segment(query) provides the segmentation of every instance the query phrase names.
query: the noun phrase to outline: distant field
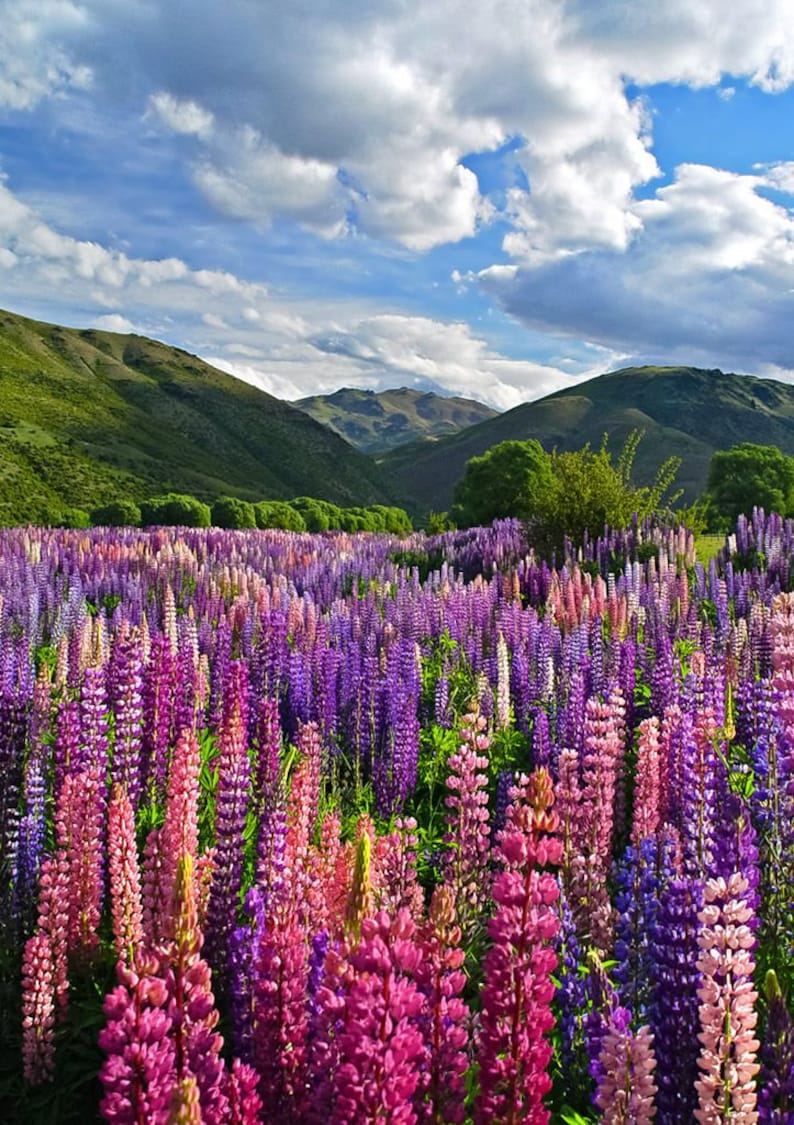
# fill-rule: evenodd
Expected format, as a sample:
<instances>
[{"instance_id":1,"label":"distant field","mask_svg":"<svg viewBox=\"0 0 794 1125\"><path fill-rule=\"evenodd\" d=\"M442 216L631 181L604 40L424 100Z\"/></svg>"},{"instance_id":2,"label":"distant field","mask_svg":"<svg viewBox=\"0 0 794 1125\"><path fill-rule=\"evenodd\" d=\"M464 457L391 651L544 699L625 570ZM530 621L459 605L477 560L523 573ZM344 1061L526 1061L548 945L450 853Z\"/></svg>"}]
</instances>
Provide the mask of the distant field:
<instances>
[{"instance_id":1,"label":"distant field","mask_svg":"<svg viewBox=\"0 0 794 1125\"><path fill-rule=\"evenodd\" d=\"M714 556L724 544L725 536L721 534L713 535L702 535L697 538L696 543L696 555L699 562L706 564Z\"/></svg>"}]
</instances>

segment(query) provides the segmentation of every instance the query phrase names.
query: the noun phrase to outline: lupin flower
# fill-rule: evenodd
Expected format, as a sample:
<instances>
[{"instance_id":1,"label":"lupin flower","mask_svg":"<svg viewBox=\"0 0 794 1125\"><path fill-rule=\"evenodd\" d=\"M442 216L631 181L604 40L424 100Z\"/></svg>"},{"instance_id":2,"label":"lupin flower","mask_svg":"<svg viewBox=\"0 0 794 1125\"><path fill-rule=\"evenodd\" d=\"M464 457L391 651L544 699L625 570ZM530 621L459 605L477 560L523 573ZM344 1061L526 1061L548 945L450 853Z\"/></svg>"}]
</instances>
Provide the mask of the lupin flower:
<instances>
[{"instance_id":1,"label":"lupin flower","mask_svg":"<svg viewBox=\"0 0 794 1125\"><path fill-rule=\"evenodd\" d=\"M415 925L406 910L400 910L393 920L384 910L362 922L360 943L348 958L351 971L344 999L344 1024L337 1041L338 1061L334 1074L330 1125L348 1125L352 1122L388 1122L392 1125L415 1125L418 1115L413 1103L425 1057L425 1043L416 1023L424 1001L414 980L422 955L415 938Z\"/></svg>"},{"instance_id":2,"label":"lupin flower","mask_svg":"<svg viewBox=\"0 0 794 1125\"><path fill-rule=\"evenodd\" d=\"M55 984L51 945L48 936L40 931L26 941L22 967L22 1050L24 1079L31 1084L38 1084L51 1078L54 1068Z\"/></svg>"},{"instance_id":3,"label":"lupin flower","mask_svg":"<svg viewBox=\"0 0 794 1125\"><path fill-rule=\"evenodd\" d=\"M462 717L461 746L448 759L449 774L446 784L451 793L445 798L447 831L444 837L444 880L454 894L456 915L465 935L469 931L481 909L488 874L489 844L487 774L488 758L481 753L489 747L489 740L485 732L485 719L475 709Z\"/></svg>"},{"instance_id":4,"label":"lupin flower","mask_svg":"<svg viewBox=\"0 0 794 1125\"><path fill-rule=\"evenodd\" d=\"M698 964L703 979L699 988L701 1032L699 1036L702 1046L698 1064L702 1073L695 1084L700 1099L694 1116L701 1125L753 1125L758 1120L756 1084L758 1041L755 1037L757 994L752 984L754 935L750 925L752 912L746 901L748 881L737 871L727 879L708 879L705 888L705 903L699 914L702 927L698 942L701 952Z\"/></svg>"},{"instance_id":5,"label":"lupin flower","mask_svg":"<svg viewBox=\"0 0 794 1125\"><path fill-rule=\"evenodd\" d=\"M435 888L428 912L428 918L419 935L422 952L416 975L417 983L425 998L425 1009L421 1022L428 1053L428 1061L421 1086L422 1096L419 1105L419 1121L432 1125L442 1122L453 1125L465 1119L465 1074L468 1067L467 1055L469 1011L460 995L467 979L462 969L466 951L460 946L461 931L456 922L453 893L450 888L442 885Z\"/></svg>"},{"instance_id":6,"label":"lupin flower","mask_svg":"<svg viewBox=\"0 0 794 1125\"><path fill-rule=\"evenodd\" d=\"M108 859L109 885L115 949L118 956L130 962L135 948L143 942L143 931L140 874L136 845L134 813L126 790L117 784L113 791L108 811Z\"/></svg>"},{"instance_id":7,"label":"lupin flower","mask_svg":"<svg viewBox=\"0 0 794 1125\"><path fill-rule=\"evenodd\" d=\"M656 1089L654 1074L656 1063L652 1047L653 1037L647 1026L633 1034L631 1030L631 1013L627 1008L617 1007L609 1015L605 1032L602 1039L599 1060L601 1078L594 1099L595 1105L601 1112L601 1125L647 1125L654 1120L656 1111L654 1100Z\"/></svg>"},{"instance_id":8,"label":"lupin flower","mask_svg":"<svg viewBox=\"0 0 794 1125\"><path fill-rule=\"evenodd\" d=\"M538 768L530 779L522 775L518 780L507 815L507 823L493 852L504 869L494 878L493 893L497 911L487 927L492 944L485 957L480 1028L476 1048L479 1065L479 1088L474 1115L476 1125L488 1125L496 1119L508 1125L544 1125L550 1118L542 1100L552 1085L547 1072L553 1049L545 1036L555 1022L550 1006L555 991L551 975L558 962L551 943L560 925L553 907L560 893L552 875L541 870L545 865L559 863L563 847L556 838L557 818L551 810L554 797L548 772Z\"/></svg>"}]
</instances>

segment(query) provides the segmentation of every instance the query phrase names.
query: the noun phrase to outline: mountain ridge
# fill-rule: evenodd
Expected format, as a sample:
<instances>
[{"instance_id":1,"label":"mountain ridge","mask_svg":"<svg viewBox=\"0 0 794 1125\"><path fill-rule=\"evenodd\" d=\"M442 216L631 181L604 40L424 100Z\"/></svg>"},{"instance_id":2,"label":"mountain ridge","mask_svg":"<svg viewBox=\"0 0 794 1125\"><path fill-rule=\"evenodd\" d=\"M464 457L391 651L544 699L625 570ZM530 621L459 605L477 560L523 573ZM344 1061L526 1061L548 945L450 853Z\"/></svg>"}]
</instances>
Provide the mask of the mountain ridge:
<instances>
[{"instance_id":1,"label":"mountain ridge","mask_svg":"<svg viewBox=\"0 0 794 1125\"><path fill-rule=\"evenodd\" d=\"M429 440L458 431L497 415L496 410L476 400L454 395L441 395L432 391L422 391L403 386L382 391L345 387L329 394L308 396L295 401L295 405L338 433L362 452L375 455L419 439Z\"/></svg>"},{"instance_id":2,"label":"mountain ridge","mask_svg":"<svg viewBox=\"0 0 794 1125\"><path fill-rule=\"evenodd\" d=\"M546 449L575 450L588 443L597 448L606 432L615 455L632 429L645 429L634 463L634 476L639 483L649 483L659 465L671 454L683 458L677 481L684 490L683 501L691 501L704 491L712 452L746 440L776 446L794 456L794 386L753 376L685 366L621 368L519 406L430 446L419 442L399 448L377 460L402 496L410 495L419 511L445 511L451 503L455 483L463 473L467 460L503 440L537 438Z\"/></svg>"},{"instance_id":3,"label":"mountain ridge","mask_svg":"<svg viewBox=\"0 0 794 1125\"><path fill-rule=\"evenodd\" d=\"M394 502L393 494L374 462L297 408L220 371L188 352L141 336L59 326L0 310L0 522L38 521L59 505L89 508L123 495L138 500L162 491L187 492L208 500L227 493L246 499L286 499L303 493L345 505Z\"/></svg>"}]
</instances>

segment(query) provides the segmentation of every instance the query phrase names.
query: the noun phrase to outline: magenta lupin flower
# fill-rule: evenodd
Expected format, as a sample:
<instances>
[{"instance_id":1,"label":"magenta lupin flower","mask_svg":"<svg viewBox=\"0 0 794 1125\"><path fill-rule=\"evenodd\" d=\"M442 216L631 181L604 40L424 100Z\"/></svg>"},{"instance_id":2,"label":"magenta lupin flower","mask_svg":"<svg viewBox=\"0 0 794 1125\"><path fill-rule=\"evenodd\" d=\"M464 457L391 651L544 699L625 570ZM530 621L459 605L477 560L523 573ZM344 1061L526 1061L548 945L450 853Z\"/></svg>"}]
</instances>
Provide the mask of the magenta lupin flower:
<instances>
[{"instance_id":1,"label":"magenta lupin flower","mask_svg":"<svg viewBox=\"0 0 794 1125\"><path fill-rule=\"evenodd\" d=\"M261 1119L262 1100L258 1092L258 1076L253 1067L234 1058L231 1070L227 1070L225 1091L229 1106L229 1115L227 1125L260 1125Z\"/></svg>"},{"instance_id":2,"label":"magenta lupin flower","mask_svg":"<svg viewBox=\"0 0 794 1125\"><path fill-rule=\"evenodd\" d=\"M46 933L38 932L26 942L22 965L22 1050L24 1079L29 1083L38 1084L51 1078L54 1070L55 985L51 945Z\"/></svg>"},{"instance_id":3,"label":"magenta lupin flower","mask_svg":"<svg viewBox=\"0 0 794 1125\"><path fill-rule=\"evenodd\" d=\"M135 950L143 941L143 932L140 872L136 844L134 812L125 788L115 785L108 810L108 868L114 940L117 955L129 963Z\"/></svg>"},{"instance_id":4,"label":"magenta lupin flower","mask_svg":"<svg viewBox=\"0 0 794 1125\"><path fill-rule=\"evenodd\" d=\"M656 1088L654 1080L656 1061L653 1050L653 1036L648 1027L642 1027L634 1034L631 1030L631 1014L627 1008L615 1007L609 1014L603 1036L598 1060L600 1077L594 1101L601 1114L602 1125L650 1125L656 1114L655 1100Z\"/></svg>"},{"instance_id":5,"label":"magenta lupin flower","mask_svg":"<svg viewBox=\"0 0 794 1125\"><path fill-rule=\"evenodd\" d=\"M423 1007L423 999L414 980L422 953L415 939L415 925L407 910L401 910L393 920L384 910L362 922L360 943L348 958L350 969L344 1001L344 1023L336 1043L338 1063L333 1074L333 1090L329 1125L376 1125L387 1122L391 1125L416 1125L418 1115L413 1102L426 1052L425 1043L416 1021Z\"/></svg>"},{"instance_id":6,"label":"magenta lupin flower","mask_svg":"<svg viewBox=\"0 0 794 1125\"><path fill-rule=\"evenodd\" d=\"M493 853L504 869L494 879L493 894L497 910L487 928L492 944L485 957L480 1026L475 1049L479 1063L479 1089L474 1110L475 1125L489 1125L496 1120L507 1125L546 1125L550 1117L542 1101L552 1084L547 1069L553 1050L545 1035L555 1023L550 1005L555 991L552 975L558 960L550 944L560 927L554 906L559 894L555 878L541 868L559 863L563 847L556 837L557 817L551 810L554 798L550 777L545 769L537 769L529 779L523 774L512 791L505 825Z\"/></svg>"},{"instance_id":7,"label":"magenta lupin flower","mask_svg":"<svg viewBox=\"0 0 794 1125\"><path fill-rule=\"evenodd\" d=\"M133 966L127 968L121 960L117 965L118 986L107 995L104 1002L106 1024L99 1036L99 1045L107 1056L100 1071L100 1079L105 1093L99 1106L104 1119L117 1125L170 1125L176 1082L176 1053L173 1035L173 1022L168 1010L169 992L162 974L161 958L142 949L136 954Z\"/></svg>"},{"instance_id":8,"label":"magenta lupin flower","mask_svg":"<svg viewBox=\"0 0 794 1125\"><path fill-rule=\"evenodd\" d=\"M480 912L489 875L490 850L489 846L488 771L489 759L481 752L488 748L489 740L485 730L486 722L476 709L463 716L461 730L461 746L448 759L449 774L446 784L451 793L445 798L447 831L444 837L444 878L454 895L456 915L465 936Z\"/></svg>"},{"instance_id":9,"label":"magenta lupin flower","mask_svg":"<svg viewBox=\"0 0 794 1125\"><path fill-rule=\"evenodd\" d=\"M308 1106L307 1059L309 949L306 931L295 910L284 903L267 919L255 954L254 989L255 994L252 1057L260 1077L259 1090L274 1122L289 1122L301 1118Z\"/></svg>"},{"instance_id":10,"label":"magenta lupin flower","mask_svg":"<svg viewBox=\"0 0 794 1125\"><path fill-rule=\"evenodd\" d=\"M755 936L751 927L752 911L747 901L749 882L741 873L735 872L728 878L708 879L705 888L705 902L698 916L702 926L698 941L701 951L698 966L703 978L699 989L701 1030L699 1036L702 1047L698 1063L702 1074L695 1083L699 1099L695 1116L700 1125L753 1125L758 1121L756 1079L759 1066L756 1057L760 1044L755 1036L757 992L753 986Z\"/></svg>"}]
</instances>

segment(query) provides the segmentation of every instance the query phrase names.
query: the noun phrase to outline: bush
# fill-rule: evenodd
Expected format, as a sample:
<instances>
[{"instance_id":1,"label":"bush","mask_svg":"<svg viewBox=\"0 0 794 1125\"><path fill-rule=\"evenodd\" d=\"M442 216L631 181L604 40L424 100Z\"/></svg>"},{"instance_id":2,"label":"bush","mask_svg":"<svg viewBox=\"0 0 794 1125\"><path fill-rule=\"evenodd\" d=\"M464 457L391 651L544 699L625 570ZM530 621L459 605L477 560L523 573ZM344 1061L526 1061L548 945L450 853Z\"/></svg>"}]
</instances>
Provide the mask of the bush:
<instances>
[{"instance_id":1,"label":"bush","mask_svg":"<svg viewBox=\"0 0 794 1125\"><path fill-rule=\"evenodd\" d=\"M253 505L254 509L257 527L261 529L272 528L300 532L307 531L306 523L301 513L286 501L261 501Z\"/></svg>"},{"instance_id":2,"label":"bush","mask_svg":"<svg viewBox=\"0 0 794 1125\"><path fill-rule=\"evenodd\" d=\"M300 513L305 523L307 531L314 533L326 531L331 527L331 518L328 510L330 506L321 501L308 497L297 497L289 503L296 511Z\"/></svg>"},{"instance_id":3,"label":"bush","mask_svg":"<svg viewBox=\"0 0 794 1125\"><path fill-rule=\"evenodd\" d=\"M94 526L109 526L113 527L132 526L139 526L141 522L141 510L137 503L129 499L122 498L91 510L91 521Z\"/></svg>"},{"instance_id":4,"label":"bush","mask_svg":"<svg viewBox=\"0 0 794 1125\"><path fill-rule=\"evenodd\" d=\"M383 521L382 531L401 537L410 535L413 529L410 518L405 510L396 506L378 505L373 505L367 510Z\"/></svg>"},{"instance_id":5,"label":"bush","mask_svg":"<svg viewBox=\"0 0 794 1125\"><path fill-rule=\"evenodd\" d=\"M209 506L191 495L170 493L165 495L150 498L141 505L141 522L144 527L161 525L168 526L181 526L206 528L211 526L211 511Z\"/></svg>"},{"instance_id":6,"label":"bush","mask_svg":"<svg viewBox=\"0 0 794 1125\"><path fill-rule=\"evenodd\" d=\"M255 508L252 503L235 497L225 496L216 500L211 509L211 515L212 525L220 528L231 529L252 529L257 527Z\"/></svg>"},{"instance_id":7,"label":"bush","mask_svg":"<svg viewBox=\"0 0 794 1125\"><path fill-rule=\"evenodd\" d=\"M82 529L91 527L91 521L88 512L82 509L74 507L64 507L58 512L53 513L53 518L50 526L65 528Z\"/></svg>"}]
</instances>

